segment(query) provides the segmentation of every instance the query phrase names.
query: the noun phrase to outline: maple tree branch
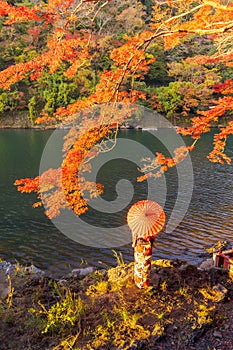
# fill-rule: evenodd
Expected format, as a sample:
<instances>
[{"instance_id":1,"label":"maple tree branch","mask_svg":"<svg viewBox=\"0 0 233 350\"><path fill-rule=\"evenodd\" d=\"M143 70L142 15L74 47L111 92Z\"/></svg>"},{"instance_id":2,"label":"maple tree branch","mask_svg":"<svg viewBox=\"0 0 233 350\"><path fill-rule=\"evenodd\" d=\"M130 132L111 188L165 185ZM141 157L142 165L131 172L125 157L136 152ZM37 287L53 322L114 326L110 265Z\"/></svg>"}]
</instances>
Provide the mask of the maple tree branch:
<instances>
[{"instance_id":1,"label":"maple tree branch","mask_svg":"<svg viewBox=\"0 0 233 350\"><path fill-rule=\"evenodd\" d=\"M218 4L214 1L208 0L202 0L204 4L204 5L208 5L214 8L226 11L233 11L233 5L232 7L228 5L224 5ZM230 5L232 5L231 3Z\"/></svg>"},{"instance_id":2,"label":"maple tree branch","mask_svg":"<svg viewBox=\"0 0 233 350\"><path fill-rule=\"evenodd\" d=\"M207 29L198 29L200 28L194 29L187 29L163 30L161 32L157 32L154 34L148 39L146 39L144 43L148 42L152 42L155 39L162 36L163 37L178 33L183 34L181 33L188 34L197 34L202 35L215 34L219 34L224 33L232 29L233 27L233 20L230 24L221 28Z\"/></svg>"},{"instance_id":3,"label":"maple tree branch","mask_svg":"<svg viewBox=\"0 0 233 350\"><path fill-rule=\"evenodd\" d=\"M206 5L203 4L199 5L189 10L178 15L172 17L166 20L165 21L164 23L166 24L175 20L181 18L194 12L205 6Z\"/></svg>"},{"instance_id":4,"label":"maple tree branch","mask_svg":"<svg viewBox=\"0 0 233 350\"><path fill-rule=\"evenodd\" d=\"M89 46L92 36L93 32L93 28L94 22L99 13L111 0L107 0L99 7L91 20L91 24L90 33L87 46Z\"/></svg>"},{"instance_id":5,"label":"maple tree branch","mask_svg":"<svg viewBox=\"0 0 233 350\"><path fill-rule=\"evenodd\" d=\"M80 2L71 13L70 15L71 17L74 16L82 5L84 1L85 0L80 0ZM72 20L68 19L64 27L66 30L67 28L67 27L70 23L71 21Z\"/></svg>"},{"instance_id":6,"label":"maple tree branch","mask_svg":"<svg viewBox=\"0 0 233 350\"><path fill-rule=\"evenodd\" d=\"M97 10L91 21L91 22L95 22L94 21L99 13L111 0L106 0Z\"/></svg>"},{"instance_id":7,"label":"maple tree branch","mask_svg":"<svg viewBox=\"0 0 233 350\"><path fill-rule=\"evenodd\" d=\"M228 21L227 24L224 22L224 26L220 28L206 29L202 29L198 28L194 29L174 29L176 30L168 29L162 29L163 26L172 22L176 20L184 17L192 13L197 11L206 6L210 6L214 8L226 11L233 11L233 7L226 5L217 4L213 1L209 0L203 0L203 3L185 12L179 14L168 19L163 22L159 28L157 28L156 32L153 38L148 39L148 40L152 40L160 36L167 36L178 33L182 34L183 33L197 34L202 35L215 34L219 34L224 33L232 29L233 27L233 21ZM215 26L220 24L222 23L213 23L210 25ZM161 28L162 30L160 31Z\"/></svg>"},{"instance_id":8,"label":"maple tree branch","mask_svg":"<svg viewBox=\"0 0 233 350\"><path fill-rule=\"evenodd\" d=\"M117 123L117 126L115 131L114 132L114 138L110 140L108 136L108 140L112 142L113 144L112 146L104 149L102 146L102 143L100 143L100 153L106 153L112 150L113 150L116 145L117 141L117 137L119 129L119 123ZM105 142L107 141L103 141L103 145Z\"/></svg>"},{"instance_id":9,"label":"maple tree branch","mask_svg":"<svg viewBox=\"0 0 233 350\"><path fill-rule=\"evenodd\" d=\"M224 33L232 29L233 27L233 20L230 24L221 28L209 29L205 29L187 30L179 30L180 34L181 32L190 33L194 33L202 35L213 34Z\"/></svg>"}]
</instances>

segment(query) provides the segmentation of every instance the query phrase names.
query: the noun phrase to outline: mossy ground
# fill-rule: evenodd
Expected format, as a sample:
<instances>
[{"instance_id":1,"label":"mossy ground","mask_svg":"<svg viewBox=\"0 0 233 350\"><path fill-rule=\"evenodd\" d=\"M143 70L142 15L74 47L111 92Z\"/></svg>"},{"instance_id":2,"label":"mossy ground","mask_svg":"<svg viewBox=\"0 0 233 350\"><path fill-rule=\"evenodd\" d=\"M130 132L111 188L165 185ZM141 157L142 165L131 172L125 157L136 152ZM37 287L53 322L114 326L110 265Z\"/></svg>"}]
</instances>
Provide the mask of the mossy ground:
<instances>
[{"instance_id":1,"label":"mossy ground","mask_svg":"<svg viewBox=\"0 0 233 350\"><path fill-rule=\"evenodd\" d=\"M17 274L11 278L11 292L6 299L2 299L0 303L0 350L11 349L41 349L84 349L97 349L101 350L112 349L201 349L230 349L233 339L233 320L231 316L233 303L233 282L226 272L221 270L201 271L193 266L185 266L180 262L174 262L166 261L162 263L155 261L152 266L151 279L151 286L145 290L140 290L133 284L133 264L118 266L107 271L97 271L83 278L71 277L59 282L50 278L27 275L21 276ZM224 299L219 302L214 287L218 283L227 288L228 292Z\"/></svg>"}]
</instances>

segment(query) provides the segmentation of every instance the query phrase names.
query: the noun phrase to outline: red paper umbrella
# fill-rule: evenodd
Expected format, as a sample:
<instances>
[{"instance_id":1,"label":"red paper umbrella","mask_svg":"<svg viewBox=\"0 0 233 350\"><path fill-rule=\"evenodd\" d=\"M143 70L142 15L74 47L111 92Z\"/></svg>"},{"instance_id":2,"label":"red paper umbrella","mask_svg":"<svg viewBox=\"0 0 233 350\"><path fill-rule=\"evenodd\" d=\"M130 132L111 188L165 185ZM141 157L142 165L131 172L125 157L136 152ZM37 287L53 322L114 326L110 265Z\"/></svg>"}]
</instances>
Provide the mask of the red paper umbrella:
<instances>
[{"instance_id":1,"label":"red paper umbrella","mask_svg":"<svg viewBox=\"0 0 233 350\"><path fill-rule=\"evenodd\" d=\"M153 201L149 200L143 200L134 204L129 210L127 216L127 222L133 234L133 247L137 239L141 238L146 240L150 238L154 239L157 233L161 231L164 226L166 218L162 207L157 203Z\"/></svg>"}]
</instances>

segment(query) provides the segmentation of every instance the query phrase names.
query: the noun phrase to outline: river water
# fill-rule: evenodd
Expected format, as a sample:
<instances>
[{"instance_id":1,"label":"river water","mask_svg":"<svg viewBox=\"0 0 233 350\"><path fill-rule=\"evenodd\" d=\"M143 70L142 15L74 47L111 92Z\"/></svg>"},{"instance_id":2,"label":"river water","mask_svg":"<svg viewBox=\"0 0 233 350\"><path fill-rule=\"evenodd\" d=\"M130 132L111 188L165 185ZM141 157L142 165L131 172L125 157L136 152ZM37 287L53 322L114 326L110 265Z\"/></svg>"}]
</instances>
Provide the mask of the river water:
<instances>
[{"instance_id":1,"label":"river water","mask_svg":"<svg viewBox=\"0 0 233 350\"><path fill-rule=\"evenodd\" d=\"M18 261L23 264L28 264L32 263L38 267L60 277L85 261L90 265L99 267L114 266L116 262L112 248L99 248L86 246L72 240L59 231L43 213L43 208L32 209L32 205L35 200L35 195L20 194L13 184L16 179L28 177L33 177L38 175L41 156L47 141L51 135L53 131L21 130L0 130L0 162L1 166L0 179L0 258L12 261ZM178 258L187 261L192 264L198 264L201 260L201 255L206 247L219 240L228 240L233 242L233 202L232 198L233 180L233 165L222 165L210 163L206 157L211 148L212 133L204 136L191 156L194 173L194 186L191 203L185 216L182 221L172 233L161 232L158 236L153 254L154 258ZM135 192L134 201L144 198L145 190L145 184L137 185L135 178L137 167L129 165L124 159L120 164L120 159L114 160L115 165L105 170L105 174L99 175L100 179L104 177L105 193L105 199L114 200L116 194L115 187L118 180L126 176L133 183ZM177 173L172 171L166 176L167 186L167 192L165 204L165 211L168 217L172 211L175 201L177 182ZM138 131L122 131L120 137L134 139L149 147L150 139L146 132ZM106 216L93 214L97 223L107 219L106 226L111 226L115 219L124 221L126 210L121 213ZM125 262L133 261L133 250L129 242L125 245L116 248L117 252L122 254ZM230 139L227 146L227 152L232 158L233 154L233 140Z\"/></svg>"}]
</instances>

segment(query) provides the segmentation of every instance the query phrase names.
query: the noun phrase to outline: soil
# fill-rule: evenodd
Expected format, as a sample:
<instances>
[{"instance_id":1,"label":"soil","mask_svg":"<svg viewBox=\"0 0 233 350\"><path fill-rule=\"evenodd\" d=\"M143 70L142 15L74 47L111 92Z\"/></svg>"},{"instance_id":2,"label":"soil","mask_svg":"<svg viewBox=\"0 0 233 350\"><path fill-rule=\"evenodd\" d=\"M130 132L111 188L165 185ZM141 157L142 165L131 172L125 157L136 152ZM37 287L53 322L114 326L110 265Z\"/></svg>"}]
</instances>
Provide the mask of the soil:
<instances>
[{"instance_id":1,"label":"soil","mask_svg":"<svg viewBox=\"0 0 233 350\"><path fill-rule=\"evenodd\" d=\"M49 349L81 349L144 350L154 349L169 350L175 349L202 350L215 349L228 350L232 348L233 338L233 285L231 276L223 269L212 268L208 271L201 271L197 267L188 265L180 261L153 261L151 276L151 286L147 289L138 289L133 282L133 264L118 266L107 271L96 271L86 276L69 276L63 280L57 280L41 275L16 272L8 279L8 293L0 299L0 349L38 350ZM79 304L79 313L72 319L72 310Z\"/></svg>"}]
</instances>

